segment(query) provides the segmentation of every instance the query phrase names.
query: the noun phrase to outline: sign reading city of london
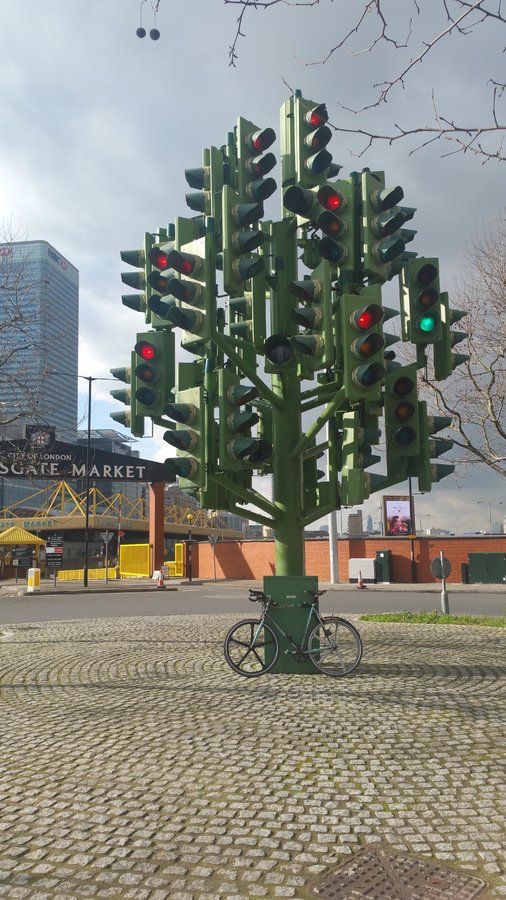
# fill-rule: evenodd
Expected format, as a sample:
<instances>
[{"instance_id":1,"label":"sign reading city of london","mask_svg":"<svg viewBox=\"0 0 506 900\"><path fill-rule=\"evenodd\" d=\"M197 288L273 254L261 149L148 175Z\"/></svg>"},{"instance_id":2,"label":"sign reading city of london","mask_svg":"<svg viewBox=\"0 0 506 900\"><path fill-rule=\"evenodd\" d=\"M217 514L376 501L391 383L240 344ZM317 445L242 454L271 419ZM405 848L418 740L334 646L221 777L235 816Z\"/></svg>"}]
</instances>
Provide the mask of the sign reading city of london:
<instances>
[{"instance_id":1,"label":"sign reading city of london","mask_svg":"<svg viewBox=\"0 0 506 900\"><path fill-rule=\"evenodd\" d=\"M43 441L23 440L0 441L0 476L8 478L53 478L57 480L86 478L86 447L53 440L49 447ZM119 454L90 448L89 457L89 476L93 479L101 480L155 482L167 480L163 464L128 455Z\"/></svg>"}]
</instances>

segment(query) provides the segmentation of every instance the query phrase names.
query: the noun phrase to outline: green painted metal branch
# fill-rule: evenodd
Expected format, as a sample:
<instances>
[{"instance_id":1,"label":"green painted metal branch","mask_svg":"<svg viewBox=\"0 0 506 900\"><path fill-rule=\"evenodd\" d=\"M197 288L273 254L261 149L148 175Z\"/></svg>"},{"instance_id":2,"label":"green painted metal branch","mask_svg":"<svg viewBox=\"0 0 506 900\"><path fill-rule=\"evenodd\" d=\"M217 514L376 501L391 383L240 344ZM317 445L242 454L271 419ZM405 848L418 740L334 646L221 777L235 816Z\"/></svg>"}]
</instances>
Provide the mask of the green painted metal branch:
<instances>
[{"instance_id":1,"label":"green painted metal branch","mask_svg":"<svg viewBox=\"0 0 506 900\"><path fill-rule=\"evenodd\" d=\"M257 506L275 518L276 514L276 507L260 494L254 490L249 488L244 488L229 479L225 475L221 474L208 473L208 477L229 492L237 496L246 503L251 503Z\"/></svg>"},{"instance_id":2,"label":"green painted metal branch","mask_svg":"<svg viewBox=\"0 0 506 900\"><path fill-rule=\"evenodd\" d=\"M323 452L327 450L330 442L326 441L308 450L304 454L304 458L305 460L319 456Z\"/></svg>"},{"instance_id":3,"label":"green painted metal branch","mask_svg":"<svg viewBox=\"0 0 506 900\"><path fill-rule=\"evenodd\" d=\"M276 524L274 520L266 518L259 513L244 509L236 504L231 503L230 506L229 511L238 515L241 517L249 519L266 526L270 528L274 528Z\"/></svg>"},{"instance_id":4,"label":"green painted metal branch","mask_svg":"<svg viewBox=\"0 0 506 900\"><path fill-rule=\"evenodd\" d=\"M316 508L310 513L303 517L303 522L304 528L320 518L331 513L335 510L335 503L329 503Z\"/></svg>"},{"instance_id":5,"label":"green painted metal branch","mask_svg":"<svg viewBox=\"0 0 506 900\"><path fill-rule=\"evenodd\" d=\"M234 348L233 343L229 341L228 336L216 333L213 337L213 340L217 345L241 371L258 389L262 397L281 410L285 407L283 399L272 391L256 373L253 367L248 365Z\"/></svg>"},{"instance_id":6,"label":"green painted metal branch","mask_svg":"<svg viewBox=\"0 0 506 900\"><path fill-rule=\"evenodd\" d=\"M336 394L331 402L327 406L321 415L315 421L311 427L292 450L289 455L292 458L297 458L310 444L313 438L321 429L335 412L342 406L345 401L345 389L341 388Z\"/></svg>"}]
</instances>

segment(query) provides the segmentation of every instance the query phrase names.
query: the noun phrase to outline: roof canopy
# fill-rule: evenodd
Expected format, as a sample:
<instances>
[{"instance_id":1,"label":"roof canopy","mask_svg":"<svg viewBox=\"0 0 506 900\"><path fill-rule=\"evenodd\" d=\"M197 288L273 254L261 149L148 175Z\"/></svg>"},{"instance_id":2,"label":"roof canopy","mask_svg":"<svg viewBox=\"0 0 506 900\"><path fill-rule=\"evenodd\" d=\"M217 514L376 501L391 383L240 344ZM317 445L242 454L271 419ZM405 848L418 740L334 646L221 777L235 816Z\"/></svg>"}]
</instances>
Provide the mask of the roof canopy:
<instances>
[{"instance_id":1,"label":"roof canopy","mask_svg":"<svg viewBox=\"0 0 506 900\"><path fill-rule=\"evenodd\" d=\"M44 545L45 541L33 534L19 527L12 527L0 533L0 545Z\"/></svg>"}]
</instances>

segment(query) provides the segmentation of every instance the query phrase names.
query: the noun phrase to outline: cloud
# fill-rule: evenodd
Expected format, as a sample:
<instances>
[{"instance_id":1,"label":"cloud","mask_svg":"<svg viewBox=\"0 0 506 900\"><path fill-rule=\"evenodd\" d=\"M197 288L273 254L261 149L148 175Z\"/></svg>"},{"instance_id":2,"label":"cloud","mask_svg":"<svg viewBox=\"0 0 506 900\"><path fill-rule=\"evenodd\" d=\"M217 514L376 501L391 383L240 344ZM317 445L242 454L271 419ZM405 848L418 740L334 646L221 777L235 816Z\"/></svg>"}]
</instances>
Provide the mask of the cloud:
<instances>
[{"instance_id":1,"label":"cloud","mask_svg":"<svg viewBox=\"0 0 506 900\"><path fill-rule=\"evenodd\" d=\"M282 80L310 97L326 101L333 121L351 128L357 119L340 106L358 107L371 101L371 85L394 71L398 58L382 47L375 54L339 54L323 66L307 66L304 62L318 60L357 15L357 4L322 3L310 8L278 5L269 10L252 10L245 18L246 37L240 40L237 68L228 66L228 47L233 39L238 8L215 0L162 0L158 22L160 41L137 40L138 1L109 4L94 0L62 4L60 0L25 0L22 17L15 4L7 4L2 12L3 52L0 100L2 107L2 154L0 165L3 216L13 214L31 238L47 239L80 270L80 373L106 377L110 367L126 365L137 334L145 329L143 317L121 306L120 295L131 291L121 283L120 250L141 247L145 233L186 214L184 169L201 165L203 147L224 144L239 115L279 131L279 108L289 93ZM387 171L387 182L403 184L407 203L419 208L412 226L418 229L416 246L423 254L440 256L444 282L449 289L462 268L464 247L478 222L495 217L500 203L497 168L477 164L469 155L442 159L443 145L410 156L408 144L378 144L360 159L355 155L362 145L355 138L337 134L332 143L333 158L343 164L345 174L366 165ZM473 121L488 116L486 78L492 76L499 36L487 24L471 37L444 43L412 76L405 91L397 90L388 105L370 112L370 124L384 130L394 120L408 127L431 113L430 87L438 82L440 107ZM472 504L477 491L494 497L498 484L493 474L469 469L458 487L447 479L419 504L447 528L483 522L489 512ZM109 400L110 383L98 381L93 384L93 421L96 426L116 427L107 413L120 407ZM159 460L172 453L156 428L154 438L136 443L142 455L153 453ZM437 16L430 6L414 24L419 32L437 28ZM391 5L402 31L406 5L399 1ZM86 402L86 382L80 383L80 405ZM149 6L145 5L145 25L151 27ZM375 509L375 497L364 508ZM271 214L278 215L277 199Z\"/></svg>"}]
</instances>

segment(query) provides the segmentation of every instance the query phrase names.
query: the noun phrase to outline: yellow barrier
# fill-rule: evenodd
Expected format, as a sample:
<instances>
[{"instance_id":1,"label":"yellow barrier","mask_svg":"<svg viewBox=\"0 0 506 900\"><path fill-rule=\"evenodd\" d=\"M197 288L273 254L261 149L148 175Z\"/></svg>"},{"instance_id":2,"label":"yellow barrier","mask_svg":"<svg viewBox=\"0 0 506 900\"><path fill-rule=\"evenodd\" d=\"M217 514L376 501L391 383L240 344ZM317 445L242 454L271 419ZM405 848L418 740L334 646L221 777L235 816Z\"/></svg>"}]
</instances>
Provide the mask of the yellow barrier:
<instances>
[{"instance_id":1,"label":"yellow barrier","mask_svg":"<svg viewBox=\"0 0 506 900\"><path fill-rule=\"evenodd\" d=\"M146 543L142 544L120 544L120 553L119 568L121 577L151 577L152 573L152 562L151 545Z\"/></svg>"},{"instance_id":2,"label":"yellow barrier","mask_svg":"<svg viewBox=\"0 0 506 900\"><path fill-rule=\"evenodd\" d=\"M185 574L185 543L176 543L174 548L175 554L175 560L163 562L168 570L168 578L182 578Z\"/></svg>"},{"instance_id":3,"label":"yellow barrier","mask_svg":"<svg viewBox=\"0 0 506 900\"><path fill-rule=\"evenodd\" d=\"M83 580L84 574L84 569L79 569L75 570L57 570L57 581L68 581ZM105 580L105 568L88 569L88 580ZM109 567L107 570L107 575L108 579L113 580L120 578L118 567Z\"/></svg>"}]
</instances>

